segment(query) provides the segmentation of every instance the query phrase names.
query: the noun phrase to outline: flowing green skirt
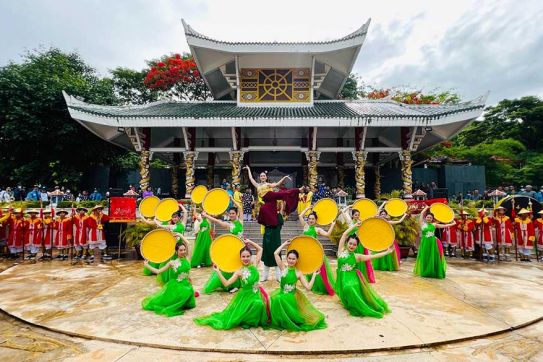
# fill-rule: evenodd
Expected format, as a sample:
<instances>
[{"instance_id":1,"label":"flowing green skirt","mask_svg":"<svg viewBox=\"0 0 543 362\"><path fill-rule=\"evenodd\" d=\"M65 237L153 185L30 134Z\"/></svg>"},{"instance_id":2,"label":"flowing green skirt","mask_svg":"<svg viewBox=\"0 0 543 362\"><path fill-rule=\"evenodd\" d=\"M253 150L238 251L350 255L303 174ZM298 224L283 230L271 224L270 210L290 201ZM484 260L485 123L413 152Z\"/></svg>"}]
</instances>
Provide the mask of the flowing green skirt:
<instances>
[{"instance_id":1,"label":"flowing green skirt","mask_svg":"<svg viewBox=\"0 0 543 362\"><path fill-rule=\"evenodd\" d=\"M435 237L422 237L414 269L415 274L422 277L444 279L446 275L446 261L440 251L438 244L439 240Z\"/></svg>"},{"instance_id":2,"label":"flowing green skirt","mask_svg":"<svg viewBox=\"0 0 543 362\"><path fill-rule=\"evenodd\" d=\"M352 316L367 316L377 318L382 318L384 314L390 312L388 305L373 289L359 270L355 270L344 272L338 270L337 287L338 295L343 305L349 312Z\"/></svg>"},{"instance_id":3,"label":"flowing green skirt","mask_svg":"<svg viewBox=\"0 0 543 362\"><path fill-rule=\"evenodd\" d=\"M221 312L212 313L211 315L195 318L194 322L199 325L207 325L215 329L222 330L227 330L239 326L243 328L248 328L262 326L267 326L268 317L266 311L266 304L258 288L255 293L252 288L243 288L237 293L226 308Z\"/></svg>"},{"instance_id":4,"label":"flowing green skirt","mask_svg":"<svg viewBox=\"0 0 543 362\"><path fill-rule=\"evenodd\" d=\"M334 274L331 267L328 259L325 254L323 265L320 270L320 274L317 275L313 286L311 290L318 294L323 294L334 295L335 283L335 279ZM309 282L312 276L308 274L306 277Z\"/></svg>"},{"instance_id":5,"label":"flowing green skirt","mask_svg":"<svg viewBox=\"0 0 543 362\"><path fill-rule=\"evenodd\" d=\"M309 331L319 329L323 329L327 327L324 314L315 308L307 298L303 292L296 290L287 294L280 289L276 289L271 296L271 327L277 329L284 329L292 331Z\"/></svg>"},{"instance_id":6,"label":"flowing green skirt","mask_svg":"<svg viewBox=\"0 0 543 362\"><path fill-rule=\"evenodd\" d=\"M190 309L195 307L195 300L193 287L187 279L180 282L176 280L171 280L165 284L159 292L145 298L142 302L142 306L144 310L154 311L156 314L165 315L169 317L175 316L183 314L185 309Z\"/></svg>"},{"instance_id":7,"label":"flowing green skirt","mask_svg":"<svg viewBox=\"0 0 543 362\"><path fill-rule=\"evenodd\" d=\"M395 248L393 252L382 257L372 260L373 269L383 271L399 271L400 267L400 256L398 252L399 248L395 240L394 243Z\"/></svg>"},{"instance_id":8,"label":"flowing green skirt","mask_svg":"<svg viewBox=\"0 0 543 362\"><path fill-rule=\"evenodd\" d=\"M235 288L239 288L241 284L239 279L235 282L227 287L223 285L214 269L210 276L203 289L204 294L209 294L220 288L224 291L229 291ZM221 272L227 281L232 277L233 273Z\"/></svg>"},{"instance_id":9,"label":"flowing green skirt","mask_svg":"<svg viewBox=\"0 0 543 362\"><path fill-rule=\"evenodd\" d=\"M198 232L197 237L195 241L195 245L191 260L191 267L195 268L199 266L203 266L207 267L213 265L210 256L210 248L212 241L209 229L205 229L207 230Z\"/></svg>"}]
</instances>

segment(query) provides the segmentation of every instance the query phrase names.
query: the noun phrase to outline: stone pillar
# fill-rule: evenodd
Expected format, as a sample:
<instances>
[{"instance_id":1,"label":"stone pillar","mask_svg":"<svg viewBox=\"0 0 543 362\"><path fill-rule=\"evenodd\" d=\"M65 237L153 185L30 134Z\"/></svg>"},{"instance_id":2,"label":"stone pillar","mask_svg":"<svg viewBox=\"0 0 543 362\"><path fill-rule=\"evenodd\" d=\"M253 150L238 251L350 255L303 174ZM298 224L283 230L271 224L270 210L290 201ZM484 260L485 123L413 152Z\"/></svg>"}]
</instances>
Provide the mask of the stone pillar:
<instances>
[{"instance_id":1,"label":"stone pillar","mask_svg":"<svg viewBox=\"0 0 543 362\"><path fill-rule=\"evenodd\" d=\"M381 182L380 167L377 163L374 168L375 175L375 179L374 188L375 199L379 199L380 198L381 190Z\"/></svg>"},{"instance_id":2,"label":"stone pillar","mask_svg":"<svg viewBox=\"0 0 543 362\"><path fill-rule=\"evenodd\" d=\"M140 174L140 188L142 191L146 190L150 183L150 151L147 149L142 149L140 152L139 168Z\"/></svg>"},{"instance_id":3,"label":"stone pillar","mask_svg":"<svg viewBox=\"0 0 543 362\"><path fill-rule=\"evenodd\" d=\"M232 168L231 174L232 178L232 185L237 184L241 184L241 170L244 151L231 151L229 152L230 156L230 161Z\"/></svg>"},{"instance_id":4,"label":"stone pillar","mask_svg":"<svg viewBox=\"0 0 543 362\"><path fill-rule=\"evenodd\" d=\"M356 194L357 199L365 197L365 167L367 152L363 151L352 151L353 158L355 162L355 172Z\"/></svg>"},{"instance_id":5,"label":"stone pillar","mask_svg":"<svg viewBox=\"0 0 543 362\"><path fill-rule=\"evenodd\" d=\"M317 168L320 155L320 152L316 151L308 151L307 153L306 151L306 156L308 163L308 182L309 186L315 186L316 188L318 181L318 172Z\"/></svg>"},{"instance_id":6,"label":"stone pillar","mask_svg":"<svg viewBox=\"0 0 543 362\"><path fill-rule=\"evenodd\" d=\"M171 191L174 198L177 199L179 196L179 179L178 175L179 171L179 166L176 162L176 164L172 166L171 170L172 172L171 187Z\"/></svg>"},{"instance_id":7,"label":"stone pillar","mask_svg":"<svg viewBox=\"0 0 543 362\"><path fill-rule=\"evenodd\" d=\"M413 190L412 189L412 166L411 151L403 149L399 154L401 162L401 169L403 186L403 190L404 194L412 194Z\"/></svg>"},{"instance_id":8,"label":"stone pillar","mask_svg":"<svg viewBox=\"0 0 543 362\"><path fill-rule=\"evenodd\" d=\"M197 158L198 152L192 151L184 151L184 157L186 173L186 192L185 197L189 198L195 185L195 162Z\"/></svg>"}]
</instances>

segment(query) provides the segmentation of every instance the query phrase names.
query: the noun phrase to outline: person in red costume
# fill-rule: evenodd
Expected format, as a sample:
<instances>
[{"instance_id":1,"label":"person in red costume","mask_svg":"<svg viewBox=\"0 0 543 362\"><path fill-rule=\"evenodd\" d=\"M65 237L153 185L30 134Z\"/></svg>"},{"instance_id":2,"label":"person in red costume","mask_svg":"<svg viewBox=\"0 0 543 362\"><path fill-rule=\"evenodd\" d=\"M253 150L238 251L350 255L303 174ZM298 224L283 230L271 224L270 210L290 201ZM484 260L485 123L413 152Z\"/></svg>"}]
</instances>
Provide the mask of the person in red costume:
<instances>
[{"instance_id":1,"label":"person in red costume","mask_svg":"<svg viewBox=\"0 0 543 362\"><path fill-rule=\"evenodd\" d=\"M91 216L87 219L89 251L92 249L94 254L89 258L88 262L93 263L97 259L102 260L101 250L105 249L107 247L105 234L104 231L104 224L109 221L108 215L103 213L103 206L97 204L92 210Z\"/></svg>"},{"instance_id":2,"label":"person in red costume","mask_svg":"<svg viewBox=\"0 0 543 362\"><path fill-rule=\"evenodd\" d=\"M536 229L537 235L537 248L539 256L543 250L543 210L542 210L538 212L539 217L535 220L534 221L534 225ZM540 261L543 261L543 258L541 258Z\"/></svg>"},{"instance_id":3,"label":"person in red costume","mask_svg":"<svg viewBox=\"0 0 543 362\"><path fill-rule=\"evenodd\" d=\"M483 208L478 211L479 215L475 221L476 227L476 233L475 231L476 238L482 249L483 253L483 257L489 262L494 262L495 258L494 253L495 253L494 242L492 232L492 228L494 224L494 218L487 216L487 211Z\"/></svg>"},{"instance_id":4,"label":"person in red costume","mask_svg":"<svg viewBox=\"0 0 543 362\"><path fill-rule=\"evenodd\" d=\"M71 245L73 237L73 225L71 217L67 217L68 211L62 209L57 211L58 217L54 222L53 227L55 231L54 244L55 248L59 250L59 254L57 258L65 261L68 257L68 251Z\"/></svg>"},{"instance_id":5,"label":"person in red costume","mask_svg":"<svg viewBox=\"0 0 543 362\"><path fill-rule=\"evenodd\" d=\"M459 233L458 229L457 224L447 227L447 228L443 229L443 244L445 248L444 254L447 256L456 257L456 250L458 246L458 237Z\"/></svg>"},{"instance_id":6,"label":"person in red costume","mask_svg":"<svg viewBox=\"0 0 543 362\"><path fill-rule=\"evenodd\" d=\"M7 221L7 225L9 229L8 241L7 244L12 258L17 258L23 250L25 232L28 226L28 222L24 219L22 209L15 209L12 214Z\"/></svg>"},{"instance_id":7,"label":"person in red costume","mask_svg":"<svg viewBox=\"0 0 543 362\"><path fill-rule=\"evenodd\" d=\"M506 261L510 261L510 249L512 246L513 224L509 216L506 215L506 207L500 206L495 209L494 225L495 223L496 236L498 247L501 252L501 259Z\"/></svg>"},{"instance_id":8,"label":"person in red costume","mask_svg":"<svg viewBox=\"0 0 543 362\"><path fill-rule=\"evenodd\" d=\"M87 209L83 207L76 208L77 214L73 216L74 234L74 247L76 252L75 259L76 261L84 257L88 257L88 246L87 242L88 234L87 226L89 217L87 214Z\"/></svg>"},{"instance_id":9,"label":"person in red costume","mask_svg":"<svg viewBox=\"0 0 543 362\"><path fill-rule=\"evenodd\" d=\"M474 246L473 232L475 225L474 221L468 218L469 214L465 211L463 209L460 213L461 219L456 221L456 226L460 232L458 237L462 247L465 251L464 258L473 256Z\"/></svg>"},{"instance_id":10,"label":"person in red costume","mask_svg":"<svg viewBox=\"0 0 543 362\"><path fill-rule=\"evenodd\" d=\"M531 251L533 248L535 240L535 231L534 224L530 217L531 212L523 207L518 213L518 218L515 219L516 226L516 230L517 244L518 250L521 256L521 261L530 262Z\"/></svg>"},{"instance_id":11,"label":"person in red costume","mask_svg":"<svg viewBox=\"0 0 543 362\"><path fill-rule=\"evenodd\" d=\"M35 259L37 254L41 247L43 236L43 225L42 220L38 216L39 210L31 209L26 212L30 215L26 220L28 223L28 227L25 231L25 248L29 253L26 259Z\"/></svg>"}]
</instances>

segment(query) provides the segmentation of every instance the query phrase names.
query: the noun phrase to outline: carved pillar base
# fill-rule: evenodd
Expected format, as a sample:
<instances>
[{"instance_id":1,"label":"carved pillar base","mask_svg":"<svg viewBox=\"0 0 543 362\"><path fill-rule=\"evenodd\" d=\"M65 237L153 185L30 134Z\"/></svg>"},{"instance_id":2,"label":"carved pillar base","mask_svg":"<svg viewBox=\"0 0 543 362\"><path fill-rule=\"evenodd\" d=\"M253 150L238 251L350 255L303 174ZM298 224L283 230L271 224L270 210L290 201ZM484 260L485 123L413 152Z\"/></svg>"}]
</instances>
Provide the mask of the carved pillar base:
<instances>
[{"instance_id":1,"label":"carved pillar base","mask_svg":"<svg viewBox=\"0 0 543 362\"><path fill-rule=\"evenodd\" d=\"M195 174L194 170L195 162L197 158L198 152L192 151L186 151L182 154L184 154L184 160L186 172L186 193L184 197L189 198L194 188L195 184Z\"/></svg>"},{"instance_id":2,"label":"carved pillar base","mask_svg":"<svg viewBox=\"0 0 543 362\"><path fill-rule=\"evenodd\" d=\"M232 168L231 174L232 178L232 185L237 184L241 184L241 166L244 152L242 151L230 151L230 161Z\"/></svg>"},{"instance_id":3,"label":"carved pillar base","mask_svg":"<svg viewBox=\"0 0 543 362\"><path fill-rule=\"evenodd\" d=\"M150 151L144 149L140 151L140 159L139 163L140 173L140 188L142 191L146 190L149 185L150 181Z\"/></svg>"},{"instance_id":4,"label":"carved pillar base","mask_svg":"<svg viewBox=\"0 0 543 362\"><path fill-rule=\"evenodd\" d=\"M308 163L308 182L309 186L314 186L316 187L318 183L318 172L317 168L320 155L320 152L316 151L309 151L305 153Z\"/></svg>"},{"instance_id":5,"label":"carved pillar base","mask_svg":"<svg viewBox=\"0 0 543 362\"><path fill-rule=\"evenodd\" d=\"M402 150L399 154L401 162L401 169L403 185L403 190L404 194L412 194L413 190L412 189L412 165L411 152L408 150Z\"/></svg>"},{"instance_id":6,"label":"carved pillar base","mask_svg":"<svg viewBox=\"0 0 543 362\"><path fill-rule=\"evenodd\" d=\"M355 173L356 195L357 199L365 197L365 169L364 171L367 156L367 152L363 151L352 151L353 159L355 162Z\"/></svg>"},{"instance_id":7,"label":"carved pillar base","mask_svg":"<svg viewBox=\"0 0 543 362\"><path fill-rule=\"evenodd\" d=\"M375 198L378 199L380 198L381 190L381 183L380 166L378 165L376 165L374 169L375 174L375 178L374 189Z\"/></svg>"}]
</instances>

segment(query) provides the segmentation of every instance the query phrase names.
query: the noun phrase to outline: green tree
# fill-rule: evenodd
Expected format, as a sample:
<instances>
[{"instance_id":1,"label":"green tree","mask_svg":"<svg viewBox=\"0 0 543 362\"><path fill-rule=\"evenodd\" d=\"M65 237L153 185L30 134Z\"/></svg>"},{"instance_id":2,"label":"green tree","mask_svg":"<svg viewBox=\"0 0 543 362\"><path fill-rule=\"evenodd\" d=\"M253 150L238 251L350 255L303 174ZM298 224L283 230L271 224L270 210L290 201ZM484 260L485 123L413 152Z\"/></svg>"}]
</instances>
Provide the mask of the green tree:
<instances>
[{"instance_id":1,"label":"green tree","mask_svg":"<svg viewBox=\"0 0 543 362\"><path fill-rule=\"evenodd\" d=\"M118 67L110 71L112 79L114 92L119 102L124 105L135 104L141 105L158 100L160 95L160 91L155 89L150 89L144 84L144 80L149 70L150 69L144 69L140 71L136 71L128 68Z\"/></svg>"},{"instance_id":2,"label":"green tree","mask_svg":"<svg viewBox=\"0 0 543 362\"><path fill-rule=\"evenodd\" d=\"M65 53L55 47L27 53L20 64L12 62L0 69L0 183L7 184L20 182L27 185L38 182L48 185L63 184L72 187L77 185L84 171L93 166L107 161L113 156L123 151L95 136L70 117L62 94L63 90L73 95L81 97L90 102L100 104L116 104L117 100L113 91L113 82L109 79L100 79L92 68L87 65L77 53Z\"/></svg>"},{"instance_id":3,"label":"green tree","mask_svg":"<svg viewBox=\"0 0 543 362\"><path fill-rule=\"evenodd\" d=\"M339 99L357 99L359 95L358 84L358 76L355 74L351 73L347 79L340 93Z\"/></svg>"}]
</instances>

